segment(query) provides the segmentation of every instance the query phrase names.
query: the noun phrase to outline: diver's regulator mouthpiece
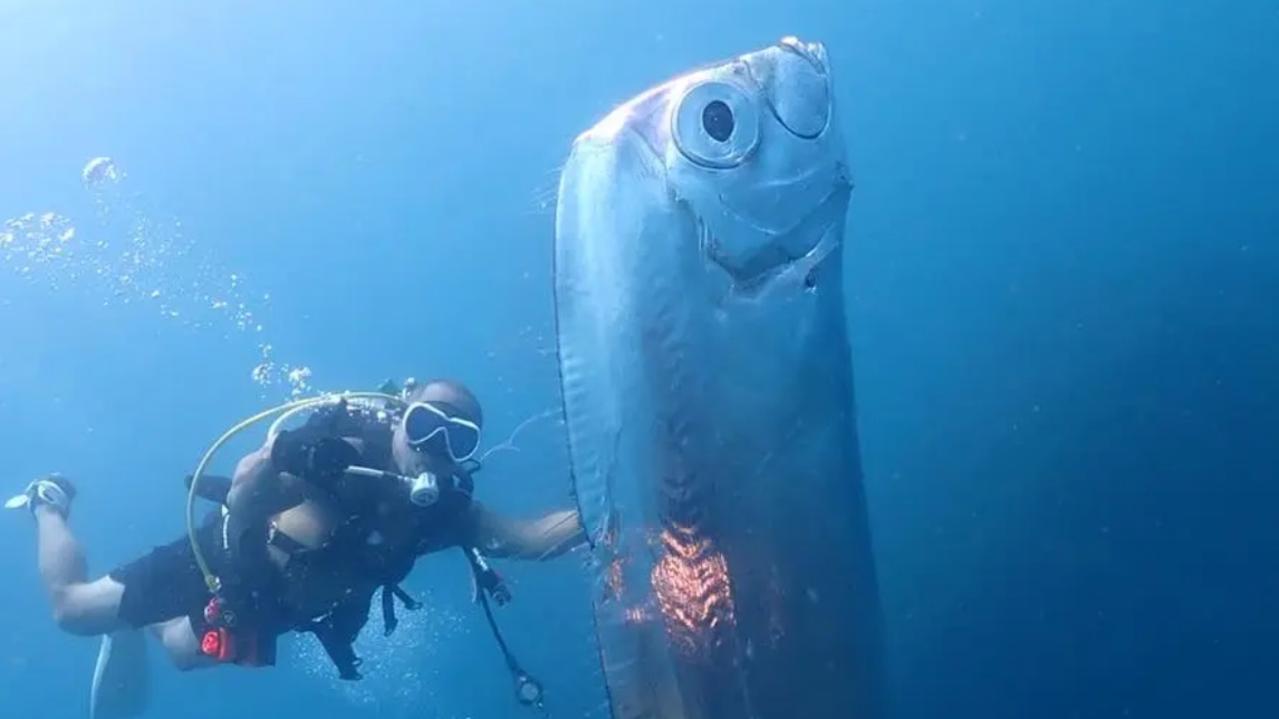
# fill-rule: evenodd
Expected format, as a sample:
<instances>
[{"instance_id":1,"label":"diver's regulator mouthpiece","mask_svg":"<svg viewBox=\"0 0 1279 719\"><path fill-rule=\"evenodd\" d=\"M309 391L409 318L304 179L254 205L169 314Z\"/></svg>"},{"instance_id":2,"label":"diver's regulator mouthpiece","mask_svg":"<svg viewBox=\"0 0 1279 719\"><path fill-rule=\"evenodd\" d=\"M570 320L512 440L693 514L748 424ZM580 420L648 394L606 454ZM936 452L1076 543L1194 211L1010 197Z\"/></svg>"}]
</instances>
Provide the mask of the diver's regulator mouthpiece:
<instances>
[{"instance_id":1,"label":"diver's regulator mouthpiece","mask_svg":"<svg viewBox=\"0 0 1279 719\"><path fill-rule=\"evenodd\" d=\"M409 484L410 500L413 504L423 507L430 507L438 501L440 493L439 484L436 476L428 472L424 472L413 478L405 478Z\"/></svg>"}]
</instances>

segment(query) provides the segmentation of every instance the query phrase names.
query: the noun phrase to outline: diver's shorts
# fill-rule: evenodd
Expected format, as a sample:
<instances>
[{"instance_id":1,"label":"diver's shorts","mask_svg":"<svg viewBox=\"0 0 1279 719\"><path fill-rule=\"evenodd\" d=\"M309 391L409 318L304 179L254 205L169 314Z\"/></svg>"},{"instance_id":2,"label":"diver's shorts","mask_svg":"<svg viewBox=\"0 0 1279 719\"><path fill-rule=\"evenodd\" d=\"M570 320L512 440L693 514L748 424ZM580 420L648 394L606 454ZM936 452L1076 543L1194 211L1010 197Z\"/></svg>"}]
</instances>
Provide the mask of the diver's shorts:
<instances>
[{"instance_id":1,"label":"diver's shorts","mask_svg":"<svg viewBox=\"0 0 1279 719\"><path fill-rule=\"evenodd\" d=\"M131 626L139 628L181 617L190 617L195 621L203 618L203 610L212 596L197 564L188 537L183 535L180 539L154 549L142 557L109 572L109 576L124 585L124 592L118 612L120 618ZM210 516L197 531L198 540L206 552L220 545L221 522L217 516Z\"/></svg>"}]
</instances>

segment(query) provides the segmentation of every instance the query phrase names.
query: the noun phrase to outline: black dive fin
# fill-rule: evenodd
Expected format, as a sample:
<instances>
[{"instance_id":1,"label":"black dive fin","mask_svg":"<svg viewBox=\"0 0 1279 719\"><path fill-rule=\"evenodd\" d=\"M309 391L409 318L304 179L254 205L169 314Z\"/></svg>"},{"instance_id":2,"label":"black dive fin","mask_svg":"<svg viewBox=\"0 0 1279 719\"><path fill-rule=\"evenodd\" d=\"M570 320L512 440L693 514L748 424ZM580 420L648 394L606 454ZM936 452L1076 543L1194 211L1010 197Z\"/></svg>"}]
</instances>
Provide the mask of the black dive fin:
<instances>
[{"instance_id":1,"label":"black dive fin","mask_svg":"<svg viewBox=\"0 0 1279 719\"><path fill-rule=\"evenodd\" d=\"M225 505L232 485L232 479L224 476L206 474L201 477L197 493L199 497L215 503ZM192 475L187 475L185 479L185 485L189 492L192 482Z\"/></svg>"}]
</instances>

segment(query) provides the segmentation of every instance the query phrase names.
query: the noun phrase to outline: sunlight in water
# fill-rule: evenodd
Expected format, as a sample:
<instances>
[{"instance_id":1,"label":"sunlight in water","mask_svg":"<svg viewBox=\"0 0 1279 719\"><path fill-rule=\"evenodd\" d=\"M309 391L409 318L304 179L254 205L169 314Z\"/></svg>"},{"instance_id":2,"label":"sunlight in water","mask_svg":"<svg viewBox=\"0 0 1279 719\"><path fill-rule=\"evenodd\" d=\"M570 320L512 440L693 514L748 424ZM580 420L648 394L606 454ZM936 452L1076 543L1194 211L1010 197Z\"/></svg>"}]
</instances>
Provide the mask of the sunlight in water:
<instances>
[{"instance_id":1,"label":"sunlight in water","mask_svg":"<svg viewBox=\"0 0 1279 719\"><path fill-rule=\"evenodd\" d=\"M707 652L735 622L727 562L709 538L697 538L691 531L673 527L662 532L661 539L664 554L652 571L651 580L672 646L690 658L705 658Z\"/></svg>"}]
</instances>

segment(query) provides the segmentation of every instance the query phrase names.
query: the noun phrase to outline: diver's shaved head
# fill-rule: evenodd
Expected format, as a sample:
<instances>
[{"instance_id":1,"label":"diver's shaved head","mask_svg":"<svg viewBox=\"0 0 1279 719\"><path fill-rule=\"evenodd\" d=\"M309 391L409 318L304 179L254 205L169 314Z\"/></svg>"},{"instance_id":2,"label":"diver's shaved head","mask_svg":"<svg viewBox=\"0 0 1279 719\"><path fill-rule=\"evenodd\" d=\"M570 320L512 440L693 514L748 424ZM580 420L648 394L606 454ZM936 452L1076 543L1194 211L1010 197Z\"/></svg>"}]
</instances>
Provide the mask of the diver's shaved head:
<instances>
[{"instance_id":1,"label":"diver's shaved head","mask_svg":"<svg viewBox=\"0 0 1279 719\"><path fill-rule=\"evenodd\" d=\"M409 402L436 402L449 405L457 410L466 418L482 426L483 422L482 409L478 400L472 392L461 383L447 379L435 379L415 387L409 392L406 398Z\"/></svg>"}]
</instances>

